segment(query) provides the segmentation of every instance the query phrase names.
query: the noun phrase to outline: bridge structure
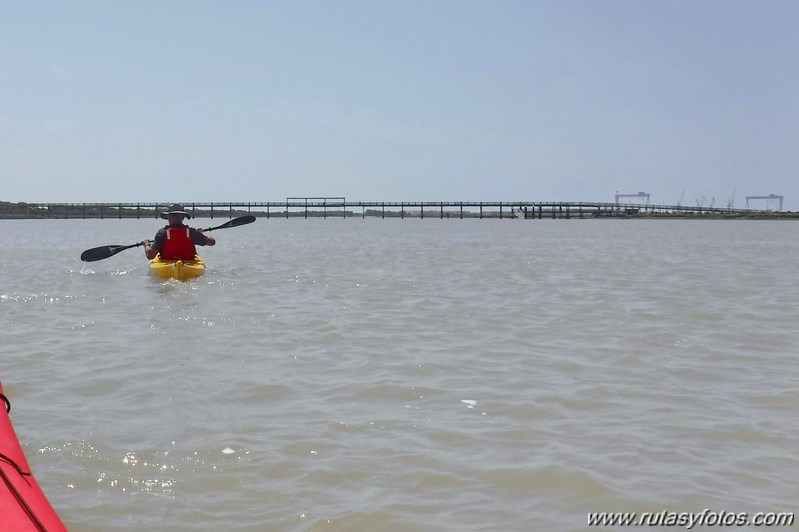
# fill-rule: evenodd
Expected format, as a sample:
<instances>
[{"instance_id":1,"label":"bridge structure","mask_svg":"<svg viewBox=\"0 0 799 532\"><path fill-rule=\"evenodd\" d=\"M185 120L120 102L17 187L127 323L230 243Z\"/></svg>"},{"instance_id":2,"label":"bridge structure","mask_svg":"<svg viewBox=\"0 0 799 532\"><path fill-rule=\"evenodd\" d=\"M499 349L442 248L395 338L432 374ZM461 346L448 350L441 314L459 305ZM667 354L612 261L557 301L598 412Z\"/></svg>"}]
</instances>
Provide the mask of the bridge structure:
<instances>
[{"instance_id":1,"label":"bridge structure","mask_svg":"<svg viewBox=\"0 0 799 532\"><path fill-rule=\"evenodd\" d=\"M285 201L265 202L183 202L184 206L195 217L207 218L232 217L248 214L270 218L311 217L332 218L374 217L383 218L480 218L556 219L624 217L648 215L743 215L769 212L765 210L739 209L705 206L641 204L606 202L540 201L352 201L342 197L289 197ZM18 204L2 202L0 206L0 218L158 218L171 202L145 203L30 203Z\"/></svg>"}]
</instances>

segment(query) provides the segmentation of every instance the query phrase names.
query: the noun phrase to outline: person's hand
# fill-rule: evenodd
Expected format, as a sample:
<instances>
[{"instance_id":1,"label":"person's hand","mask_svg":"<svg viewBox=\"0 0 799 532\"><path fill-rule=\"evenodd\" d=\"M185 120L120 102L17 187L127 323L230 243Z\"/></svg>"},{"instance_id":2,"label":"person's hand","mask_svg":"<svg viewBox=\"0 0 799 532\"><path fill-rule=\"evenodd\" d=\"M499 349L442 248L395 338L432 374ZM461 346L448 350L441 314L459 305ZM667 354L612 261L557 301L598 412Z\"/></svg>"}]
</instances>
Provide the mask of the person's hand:
<instances>
[{"instance_id":1,"label":"person's hand","mask_svg":"<svg viewBox=\"0 0 799 532\"><path fill-rule=\"evenodd\" d=\"M150 244L150 240L144 239L146 240L141 241L141 244L144 246L149 246Z\"/></svg>"}]
</instances>

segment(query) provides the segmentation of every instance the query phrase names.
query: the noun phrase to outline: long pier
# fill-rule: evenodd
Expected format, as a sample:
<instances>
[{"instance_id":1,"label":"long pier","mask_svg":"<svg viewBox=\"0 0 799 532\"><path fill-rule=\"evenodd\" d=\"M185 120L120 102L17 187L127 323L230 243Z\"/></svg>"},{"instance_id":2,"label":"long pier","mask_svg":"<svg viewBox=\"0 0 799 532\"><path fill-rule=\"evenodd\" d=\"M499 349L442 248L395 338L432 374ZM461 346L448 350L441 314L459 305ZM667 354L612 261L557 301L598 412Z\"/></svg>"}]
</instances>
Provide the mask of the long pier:
<instances>
[{"instance_id":1,"label":"long pier","mask_svg":"<svg viewBox=\"0 0 799 532\"><path fill-rule=\"evenodd\" d=\"M394 202L374 201L350 201L343 198L289 198L285 201L271 202L186 202L183 206L196 217L232 217L248 214L270 218L311 217L334 218L372 217L387 218L479 218L551 219L680 216L748 216L769 214L771 211L695 206L614 203L610 202L530 201L415 201ZM18 203L0 202L0 218L159 218L161 212L166 210L169 203Z\"/></svg>"}]
</instances>

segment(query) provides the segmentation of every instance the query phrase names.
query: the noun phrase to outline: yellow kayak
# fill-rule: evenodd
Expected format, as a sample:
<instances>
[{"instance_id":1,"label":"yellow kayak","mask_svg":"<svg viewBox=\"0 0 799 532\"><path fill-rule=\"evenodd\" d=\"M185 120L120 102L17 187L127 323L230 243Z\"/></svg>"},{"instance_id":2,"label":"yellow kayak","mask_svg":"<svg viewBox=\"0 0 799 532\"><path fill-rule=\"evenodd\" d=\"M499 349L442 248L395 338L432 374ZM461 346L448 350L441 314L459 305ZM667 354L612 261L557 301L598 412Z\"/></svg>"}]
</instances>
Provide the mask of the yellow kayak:
<instances>
[{"instance_id":1,"label":"yellow kayak","mask_svg":"<svg viewBox=\"0 0 799 532\"><path fill-rule=\"evenodd\" d=\"M162 260L159 253L154 259L150 260L150 270L156 277L164 279L172 278L183 281L197 277L203 274L206 268L204 263L198 255L195 255L195 259L191 261L175 260Z\"/></svg>"}]
</instances>

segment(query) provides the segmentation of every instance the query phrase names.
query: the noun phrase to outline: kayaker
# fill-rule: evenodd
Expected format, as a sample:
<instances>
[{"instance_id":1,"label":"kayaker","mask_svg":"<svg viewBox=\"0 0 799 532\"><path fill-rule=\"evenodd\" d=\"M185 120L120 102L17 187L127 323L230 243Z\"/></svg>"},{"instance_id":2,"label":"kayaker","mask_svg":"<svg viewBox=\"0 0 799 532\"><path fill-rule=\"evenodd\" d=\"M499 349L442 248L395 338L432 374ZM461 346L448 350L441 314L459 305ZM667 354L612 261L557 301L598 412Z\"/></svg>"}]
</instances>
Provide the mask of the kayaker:
<instances>
[{"instance_id":1,"label":"kayaker","mask_svg":"<svg viewBox=\"0 0 799 532\"><path fill-rule=\"evenodd\" d=\"M159 214L168 221L168 225L158 230L153 240L142 240L146 257L151 260L160 252L161 259L170 260L194 260L196 253L195 245L212 246L216 243L214 237L205 234L198 229L189 227L183 223L185 218L191 218L190 214L186 212L182 204L172 204L167 211Z\"/></svg>"}]
</instances>

